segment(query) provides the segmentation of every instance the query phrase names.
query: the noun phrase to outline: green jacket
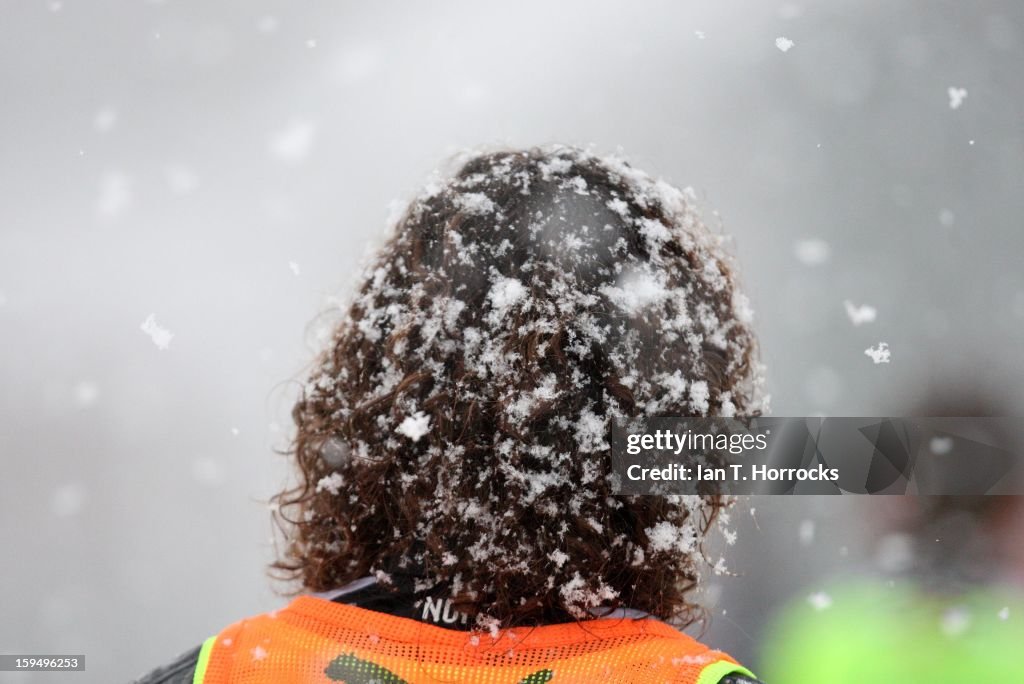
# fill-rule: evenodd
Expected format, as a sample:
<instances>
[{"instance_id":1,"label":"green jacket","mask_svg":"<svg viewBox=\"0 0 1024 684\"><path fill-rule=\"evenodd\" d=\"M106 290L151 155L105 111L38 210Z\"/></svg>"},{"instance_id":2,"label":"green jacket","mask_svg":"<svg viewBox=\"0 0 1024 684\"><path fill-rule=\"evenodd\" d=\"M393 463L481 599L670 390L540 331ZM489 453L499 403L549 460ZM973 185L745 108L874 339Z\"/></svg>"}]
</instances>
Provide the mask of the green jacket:
<instances>
[{"instance_id":1,"label":"green jacket","mask_svg":"<svg viewBox=\"0 0 1024 684\"><path fill-rule=\"evenodd\" d=\"M914 582L904 579L888 582L861 582L836 586L793 602L768 629L759 671L768 681L789 684L820 684L909 683L944 684L1024 682L1024 600L1019 594L992 588L981 588L958 595L929 594Z\"/></svg>"}]
</instances>

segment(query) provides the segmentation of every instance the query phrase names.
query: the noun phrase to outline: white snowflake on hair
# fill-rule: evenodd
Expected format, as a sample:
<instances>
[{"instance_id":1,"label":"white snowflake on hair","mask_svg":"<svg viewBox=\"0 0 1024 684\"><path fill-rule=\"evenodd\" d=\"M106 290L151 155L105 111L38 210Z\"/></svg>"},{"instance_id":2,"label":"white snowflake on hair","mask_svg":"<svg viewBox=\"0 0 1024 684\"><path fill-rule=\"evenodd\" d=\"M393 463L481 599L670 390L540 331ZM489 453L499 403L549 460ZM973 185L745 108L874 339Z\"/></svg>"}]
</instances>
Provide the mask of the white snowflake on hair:
<instances>
[{"instance_id":1,"label":"white snowflake on hair","mask_svg":"<svg viewBox=\"0 0 1024 684\"><path fill-rule=\"evenodd\" d=\"M406 417L398 427L397 431L410 439L414 442L418 441L429 432L430 420L429 416L421 412L418 412L413 415Z\"/></svg>"}]
</instances>

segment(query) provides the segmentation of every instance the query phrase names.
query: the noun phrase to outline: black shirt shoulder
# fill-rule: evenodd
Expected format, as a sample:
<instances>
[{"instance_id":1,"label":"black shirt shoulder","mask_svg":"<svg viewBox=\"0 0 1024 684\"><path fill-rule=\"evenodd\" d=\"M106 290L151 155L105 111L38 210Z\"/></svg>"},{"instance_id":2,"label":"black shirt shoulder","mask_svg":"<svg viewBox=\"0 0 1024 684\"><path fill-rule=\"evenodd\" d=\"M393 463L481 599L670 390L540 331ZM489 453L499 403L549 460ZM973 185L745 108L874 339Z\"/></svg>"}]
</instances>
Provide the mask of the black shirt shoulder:
<instances>
[{"instance_id":1,"label":"black shirt shoulder","mask_svg":"<svg viewBox=\"0 0 1024 684\"><path fill-rule=\"evenodd\" d=\"M172 662L162 667L155 669L137 680L132 684L192 684L200 652L202 646L198 646L193 649L182 654Z\"/></svg>"}]
</instances>

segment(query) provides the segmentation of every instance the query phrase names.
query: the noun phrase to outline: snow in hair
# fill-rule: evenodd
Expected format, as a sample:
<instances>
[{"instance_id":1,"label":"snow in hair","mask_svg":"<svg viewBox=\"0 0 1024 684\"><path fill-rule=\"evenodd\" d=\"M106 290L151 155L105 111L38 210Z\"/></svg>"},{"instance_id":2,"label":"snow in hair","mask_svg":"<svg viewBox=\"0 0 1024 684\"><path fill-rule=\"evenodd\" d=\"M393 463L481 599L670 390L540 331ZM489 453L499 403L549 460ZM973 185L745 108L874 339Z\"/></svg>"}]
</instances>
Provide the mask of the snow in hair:
<instances>
[{"instance_id":1,"label":"snow in hair","mask_svg":"<svg viewBox=\"0 0 1024 684\"><path fill-rule=\"evenodd\" d=\"M433 182L398 217L322 356L295 411L298 432L294 448L303 483L278 497L284 510L297 509L289 553L277 566L292 572L310 589L327 589L372 573L415 575L420 592L444 591L487 625L585 618L593 607L622 605L686 623L698 612L687 599L704 561L700 542L724 501L717 497L612 497L609 481L609 421L647 415L747 415L761 412L760 379L747 301L736 289L731 259L696 211L694 196L633 168L618 157L601 157L568 146L468 154L453 177Z\"/></svg>"}]
</instances>

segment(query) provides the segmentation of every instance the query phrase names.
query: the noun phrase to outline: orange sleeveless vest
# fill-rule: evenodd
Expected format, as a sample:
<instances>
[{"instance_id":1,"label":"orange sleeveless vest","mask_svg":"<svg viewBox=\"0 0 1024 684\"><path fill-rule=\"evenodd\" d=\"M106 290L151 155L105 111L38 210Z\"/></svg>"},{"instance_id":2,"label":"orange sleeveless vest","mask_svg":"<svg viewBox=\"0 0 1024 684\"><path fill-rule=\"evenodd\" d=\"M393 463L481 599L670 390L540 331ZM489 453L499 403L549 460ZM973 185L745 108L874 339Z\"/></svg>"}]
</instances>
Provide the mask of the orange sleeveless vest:
<instances>
[{"instance_id":1,"label":"orange sleeveless vest","mask_svg":"<svg viewBox=\"0 0 1024 684\"><path fill-rule=\"evenodd\" d=\"M543 684L656 683L715 684L728 673L752 674L723 652L714 651L658 620L607 618L568 624L504 630L495 635L456 631L304 595L282 610L242 620L204 642L194 678L196 684L283 684L343 682L347 684Z\"/></svg>"}]
</instances>

